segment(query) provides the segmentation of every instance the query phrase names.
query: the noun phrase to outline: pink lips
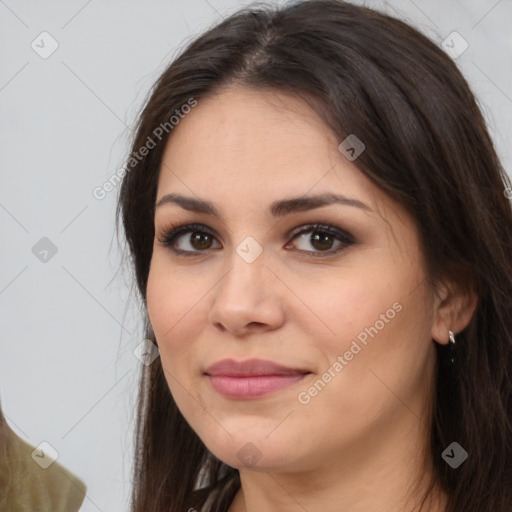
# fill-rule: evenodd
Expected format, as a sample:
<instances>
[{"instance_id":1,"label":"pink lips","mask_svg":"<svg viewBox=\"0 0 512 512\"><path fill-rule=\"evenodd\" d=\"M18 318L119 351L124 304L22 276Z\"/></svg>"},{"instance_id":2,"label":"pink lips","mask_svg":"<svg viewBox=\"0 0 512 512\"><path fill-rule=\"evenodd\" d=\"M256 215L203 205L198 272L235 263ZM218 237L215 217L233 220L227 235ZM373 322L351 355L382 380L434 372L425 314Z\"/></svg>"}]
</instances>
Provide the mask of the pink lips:
<instances>
[{"instance_id":1,"label":"pink lips","mask_svg":"<svg viewBox=\"0 0 512 512\"><path fill-rule=\"evenodd\" d=\"M207 368L205 372L215 390L226 397L244 399L257 398L287 387L296 382L303 379L310 371L285 367L269 361L254 359L241 362L237 362L231 359L225 359Z\"/></svg>"}]
</instances>

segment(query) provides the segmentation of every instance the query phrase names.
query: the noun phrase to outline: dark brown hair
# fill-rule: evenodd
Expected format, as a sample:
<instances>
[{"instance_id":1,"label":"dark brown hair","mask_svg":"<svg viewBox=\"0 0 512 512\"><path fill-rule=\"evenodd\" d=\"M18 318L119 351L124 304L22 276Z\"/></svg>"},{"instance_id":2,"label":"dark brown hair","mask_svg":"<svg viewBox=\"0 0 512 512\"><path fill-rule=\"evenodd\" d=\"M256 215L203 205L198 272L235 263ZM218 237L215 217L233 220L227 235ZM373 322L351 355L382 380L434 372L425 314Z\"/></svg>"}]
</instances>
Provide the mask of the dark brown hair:
<instances>
[{"instance_id":1,"label":"dark brown hair","mask_svg":"<svg viewBox=\"0 0 512 512\"><path fill-rule=\"evenodd\" d=\"M445 348L437 343L436 386L432 399L431 458L437 481L449 495L448 512L510 512L512 508L512 375L512 208L504 192L510 182L498 159L483 118L471 90L452 60L426 37L403 22L370 9L335 0L314 0L292 3L285 7L252 7L236 13L191 42L156 81L140 116L119 197L116 222L121 218L143 311L146 303L146 289L154 236L154 208L161 160L167 138L173 134L170 124L157 142L154 131L192 98L198 101L225 86L238 84L258 89L275 89L316 99L325 120L341 142L348 134L355 134L367 147L356 162L361 172L408 210L417 223L432 290L443 278L477 294L478 304L469 326L457 335L457 362L454 368L446 363ZM170 393L159 358L152 365L143 368L138 409L133 498L133 512L183 512L194 506L199 510L208 492L229 482L231 487L215 510L226 510L240 485L238 471L214 457L183 418ZM454 440L470 454L457 470L445 463L440 454ZM138 151L151 140L157 143L142 159ZM146 314L145 336L156 341ZM206 491L193 492L202 483Z\"/></svg>"}]
</instances>

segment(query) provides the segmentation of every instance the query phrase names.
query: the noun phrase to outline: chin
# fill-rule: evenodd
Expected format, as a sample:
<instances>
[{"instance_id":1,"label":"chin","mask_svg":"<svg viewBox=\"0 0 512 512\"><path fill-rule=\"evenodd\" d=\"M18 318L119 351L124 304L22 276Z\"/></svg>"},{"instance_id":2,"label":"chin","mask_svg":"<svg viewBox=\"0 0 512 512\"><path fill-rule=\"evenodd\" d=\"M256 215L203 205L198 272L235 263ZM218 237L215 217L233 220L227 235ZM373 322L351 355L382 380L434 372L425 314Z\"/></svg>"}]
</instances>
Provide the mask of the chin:
<instances>
[{"instance_id":1,"label":"chin","mask_svg":"<svg viewBox=\"0 0 512 512\"><path fill-rule=\"evenodd\" d=\"M216 457L229 466L239 469L244 469L256 471L273 471L284 468L290 465L297 456L296 447L290 446L286 446L281 439L277 438L273 440L265 439L265 435L251 441L249 437L239 437L229 438L223 443L205 443L208 448Z\"/></svg>"}]
</instances>

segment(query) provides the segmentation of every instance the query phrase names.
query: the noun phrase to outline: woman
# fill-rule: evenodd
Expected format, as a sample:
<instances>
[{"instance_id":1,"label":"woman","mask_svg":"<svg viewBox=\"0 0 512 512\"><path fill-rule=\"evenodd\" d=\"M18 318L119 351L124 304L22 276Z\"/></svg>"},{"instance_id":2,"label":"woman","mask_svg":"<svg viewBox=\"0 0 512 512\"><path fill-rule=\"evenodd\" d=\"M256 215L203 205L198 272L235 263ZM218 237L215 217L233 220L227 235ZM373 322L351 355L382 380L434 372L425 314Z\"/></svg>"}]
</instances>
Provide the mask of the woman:
<instances>
[{"instance_id":1,"label":"woman","mask_svg":"<svg viewBox=\"0 0 512 512\"><path fill-rule=\"evenodd\" d=\"M274 511L507 512L512 510L512 378L512 210L505 191L509 181L500 164L473 95L454 63L433 42L402 22L369 9L334 0L310 0L279 9L257 8L235 14L192 42L159 78L141 114L117 205L146 316L146 336L159 347L160 358L144 367L140 388L133 511Z\"/></svg>"}]
</instances>

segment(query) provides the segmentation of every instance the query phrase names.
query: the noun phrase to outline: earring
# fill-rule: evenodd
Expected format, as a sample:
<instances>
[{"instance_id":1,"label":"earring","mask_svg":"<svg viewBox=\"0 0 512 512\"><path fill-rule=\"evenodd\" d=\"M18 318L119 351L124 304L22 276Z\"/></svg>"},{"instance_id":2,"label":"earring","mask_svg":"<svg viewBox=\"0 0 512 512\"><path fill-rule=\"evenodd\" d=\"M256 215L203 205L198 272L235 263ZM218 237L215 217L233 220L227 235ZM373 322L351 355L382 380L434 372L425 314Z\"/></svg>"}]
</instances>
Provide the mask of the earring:
<instances>
[{"instance_id":1,"label":"earring","mask_svg":"<svg viewBox=\"0 0 512 512\"><path fill-rule=\"evenodd\" d=\"M449 360L451 364L455 364L455 336L453 332L454 331L449 330Z\"/></svg>"}]
</instances>

